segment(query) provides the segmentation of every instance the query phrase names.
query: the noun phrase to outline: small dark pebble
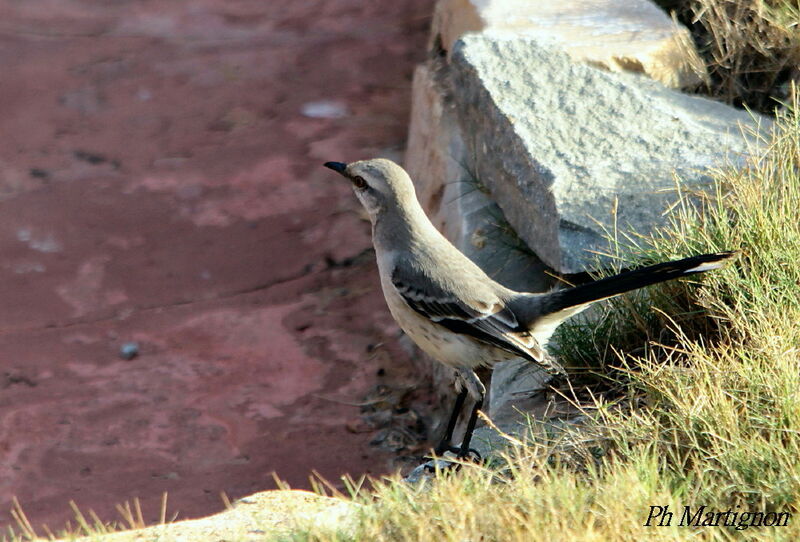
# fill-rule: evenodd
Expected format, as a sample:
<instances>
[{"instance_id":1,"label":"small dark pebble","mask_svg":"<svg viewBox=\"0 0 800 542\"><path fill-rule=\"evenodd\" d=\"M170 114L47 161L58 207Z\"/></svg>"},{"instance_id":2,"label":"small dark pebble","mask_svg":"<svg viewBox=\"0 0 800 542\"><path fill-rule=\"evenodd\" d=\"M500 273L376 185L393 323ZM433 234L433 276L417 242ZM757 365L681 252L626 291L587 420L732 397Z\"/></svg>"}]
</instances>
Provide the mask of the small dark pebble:
<instances>
[{"instance_id":1,"label":"small dark pebble","mask_svg":"<svg viewBox=\"0 0 800 542\"><path fill-rule=\"evenodd\" d=\"M130 360L136 357L139 353L139 344L136 342L129 342L124 344L120 347L119 354L120 358L127 360Z\"/></svg>"},{"instance_id":2,"label":"small dark pebble","mask_svg":"<svg viewBox=\"0 0 800 542\"><path fill-rule=\"evenodd\" d=\"M3 374L5 378L5 382L0 382L0 389L13 385L21 384L32 388L36 387L37 383L33 380L27 376L8 373Z\"/></svg>"},{"instance_id":3,"label":"small dark pebble","mask_svg":"<svg viewBox=\"0 0 800 542\"><path fill-rule=\"evenodd\" d=\"M73 156L78 159L86 162L90 164L95 165L101 164L106 162L109 160L104 156L97 153L89 152L82 150L73 150Z\"/></svg>"},{"instance_id":4,"label":"small dark pebble","mask_svg":"<svg viewBox=\"0 0 800 542\"><path fill-rule=\"evenodd\" d=\"M37 168L30 168L29 173L32 177L42 179L48 179L50 176L49 172L43 169Z\"/></svg>"}]
</instances>

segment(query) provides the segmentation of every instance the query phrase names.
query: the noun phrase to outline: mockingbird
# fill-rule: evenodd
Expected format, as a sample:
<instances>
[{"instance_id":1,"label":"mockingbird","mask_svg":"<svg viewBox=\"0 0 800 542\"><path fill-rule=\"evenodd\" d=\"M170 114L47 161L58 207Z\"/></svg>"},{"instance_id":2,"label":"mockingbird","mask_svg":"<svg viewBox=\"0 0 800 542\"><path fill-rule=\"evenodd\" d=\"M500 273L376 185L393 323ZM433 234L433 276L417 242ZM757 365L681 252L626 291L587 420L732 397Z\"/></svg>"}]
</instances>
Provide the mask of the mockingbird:
<instances>
[{"instance_id":1,"label":"mockingbird","mask_svg":"<svg viewBox=\"0 0 800 542\"><path fill-rule=\"evenodd\" d=\"M454 369L457 373L456 386L459 393L443 439L435 451L438 455L450 450L462 459L475 452L469 446L479 410L482 406L485 388L473 370L482 366L491 366L500 361L523 358L553 373L564 373L563 368L545 352L545 347L553 332L562 321L586 308L590 303L652 284L721 267L735 253L727 252L700 255L638 269L579 286L542 293L516 292L494 281L456 248L432 225L418 202L411 179L401 167L387 159L374 159L350 163L328 162L324 165L349 179L356 195L369 214L382 289L391 314L407 335L432 358ZM460 448L451 446L452 434L467 394L475 401Z\"/></svg>"}]
</instances>

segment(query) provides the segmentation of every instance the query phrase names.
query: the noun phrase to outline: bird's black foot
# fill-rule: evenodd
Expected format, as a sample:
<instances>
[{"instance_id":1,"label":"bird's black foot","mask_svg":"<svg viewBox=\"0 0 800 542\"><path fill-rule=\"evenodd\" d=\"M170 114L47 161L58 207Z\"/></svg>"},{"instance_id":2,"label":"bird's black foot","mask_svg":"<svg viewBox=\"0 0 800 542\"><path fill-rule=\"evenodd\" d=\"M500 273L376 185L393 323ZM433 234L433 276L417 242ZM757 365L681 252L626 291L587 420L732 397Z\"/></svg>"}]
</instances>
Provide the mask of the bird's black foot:
<instances>
[{"instance_id":1,"label":"bird's black foot","mask_svg":"<svg viewBox=\"0 0 800 542\"><path fill-rule=\"evenodd\" d=\"M440 444L433 452L433 456L424 456L424 460L446 460L448 459L446 455L448 452L454 454L456 459L462 461L471 461L477 463L482 463L483 459L481 454L475 448L469 448L465 449L461 447L452 446L448 444Z\"/></svg>"},{"instance_id":2,"label":"bird's black foot","mask_svg":"<svg viewBox=\"0 0 800 542\"><path fill-rule=\"evenodd\" d=\"M481 454L476 450L471 448L462 455L460 448L453 448L453 452L459 452L453 460L446 457L425 457L426 461L420 466L427 475L434 475L437 471L442 472L458 472L466 462L481 464L483 461Z\"/></svg>"},{"instance_id":3,"label":"bird's black foot","mask_svg":"<svg viewBox=\"0 0 800 542\"><path fill-rule=\"evenodd\" d=\"M448 472L452 471L457 472L460 468L462 464L441 459L436 460L430 460L423 464L421 467L426 475L435 475L437 471L442 472Z\"/></svg>"},{"instance_id":4,"label":"bird's black foot","mask_svg":"<svg viewBox=\"0 0 800 542\"><path fill-rule=\"evenodd\" d=\"M479 451L473 448L469 448L465 450L459 449L457 456L457 459L464 461L470 461L476 463L483 463L483 459Z\"/></svg>"}]
</instances>

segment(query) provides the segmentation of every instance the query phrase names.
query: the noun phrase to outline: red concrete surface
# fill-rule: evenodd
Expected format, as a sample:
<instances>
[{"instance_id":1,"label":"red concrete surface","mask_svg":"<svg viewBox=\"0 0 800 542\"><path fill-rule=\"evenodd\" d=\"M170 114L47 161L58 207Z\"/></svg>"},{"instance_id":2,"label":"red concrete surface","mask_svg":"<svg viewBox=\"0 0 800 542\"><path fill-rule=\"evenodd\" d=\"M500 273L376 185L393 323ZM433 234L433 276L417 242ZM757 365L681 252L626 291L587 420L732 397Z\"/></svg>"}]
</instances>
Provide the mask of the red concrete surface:
<instances>
[{"instance_id":1,"label":"red concrete surface","mask_svg":"<svg viewBox=\"0 0 800 542\"><path fill-rule=\"evenodd\" d=\"M221 509L220 490L233 498L273 487L271 472L302 488L312 468L331 480L345 472L381 474L391 467L390 454L368 445L373 433L351 431L360 413L355 405L380 382L405 378L409 361L396 342L396 329L382 302L372 256L348 260L370 247L369 229L348 186L320 163L400 153L406 136L412 68L423 57L431 0L323 0L288 2L253 0L25 0L0 0L0 391L0 526L11 525L10 500L16 494L32 522L58 528L70 517L69 500L107 520L118 519L113 505L139 496L148 519L157 517L162 491L169 492L169 511L192 518ZM306 103L332 101L331 119L303 115ZM130 340L140 343L140 355L130 361L119 358L119 347Z\"/></svg>"}]
</instances>

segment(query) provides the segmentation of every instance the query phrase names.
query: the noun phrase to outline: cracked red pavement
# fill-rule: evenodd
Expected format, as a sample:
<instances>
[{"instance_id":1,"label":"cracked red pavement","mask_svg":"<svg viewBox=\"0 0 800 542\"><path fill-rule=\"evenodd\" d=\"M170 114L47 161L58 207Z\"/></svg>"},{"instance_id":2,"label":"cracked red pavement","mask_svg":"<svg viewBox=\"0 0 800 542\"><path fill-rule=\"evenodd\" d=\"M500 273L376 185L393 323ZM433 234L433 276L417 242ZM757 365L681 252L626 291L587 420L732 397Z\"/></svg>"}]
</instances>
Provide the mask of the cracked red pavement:
<instances>
[{"instance_id":1,"label":"cracked red pavement","mask_svg":"<svg viewBox=\"0 0 800 542\"><path fill-rule=\"evenodd\" d=\"M336 265L369 249L369 229L349 188L320 163L399 154L406 135L412 69L423 53L432 4L426 0L264 2L255 0L129 1L0 0L0 229L0 525L11 525L10 498L16 494L32 523L58 528L70 517L69 500L107 520L118 519L113 505L138 496L148 519L157 517L162 492L169 492L169 510L186 519L220 510L220 491L233 498L273 487L272 470L295 487L305 487L312 468L331 480L345 473L378 475L391 469L391 455L368 445L371 434L347 432L346 423L359 415L352 405L378 384L377 369L389 370L385 379L406 377L409 365L380 294L373 258L357 258L352 265ZM119 358L120 345L134 341L141 347L132 361ZM380 342L389 355L368 354Z\"/></svg>"}]
</instances>

